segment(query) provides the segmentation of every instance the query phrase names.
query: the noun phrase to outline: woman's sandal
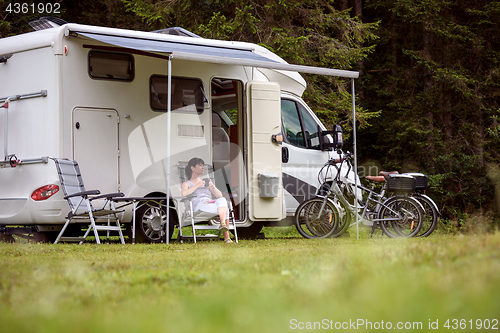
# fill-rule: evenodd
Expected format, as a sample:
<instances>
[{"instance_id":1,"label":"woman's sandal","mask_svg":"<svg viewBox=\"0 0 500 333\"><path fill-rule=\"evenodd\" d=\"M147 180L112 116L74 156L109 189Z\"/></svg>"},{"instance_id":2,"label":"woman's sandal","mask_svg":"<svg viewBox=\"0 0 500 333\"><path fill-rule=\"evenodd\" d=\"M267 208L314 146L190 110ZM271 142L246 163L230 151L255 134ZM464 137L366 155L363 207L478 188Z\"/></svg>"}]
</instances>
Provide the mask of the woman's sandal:
<instances>
[{"instance_id":1,"label":"woman's sandal","mask_svg":"<svg viewBox=\"0 0 500 333\"><path fill-rule=\"evenodd\" d=\"M218 231L222 232L229 231L229 229L226 225L222 224L220 224L218 230Z\"/></svg>"},{"instance_id":2,"label":"woman's sandal","mask_svg":"<svg viewBox=\"0 0 500 333\"><path fill-rule=\"evenodd\" d=\"M228 239L224 239L224 242L228 244L230 243L234 243L233 242L229 237Z\"/></svg>"}]
</instances>

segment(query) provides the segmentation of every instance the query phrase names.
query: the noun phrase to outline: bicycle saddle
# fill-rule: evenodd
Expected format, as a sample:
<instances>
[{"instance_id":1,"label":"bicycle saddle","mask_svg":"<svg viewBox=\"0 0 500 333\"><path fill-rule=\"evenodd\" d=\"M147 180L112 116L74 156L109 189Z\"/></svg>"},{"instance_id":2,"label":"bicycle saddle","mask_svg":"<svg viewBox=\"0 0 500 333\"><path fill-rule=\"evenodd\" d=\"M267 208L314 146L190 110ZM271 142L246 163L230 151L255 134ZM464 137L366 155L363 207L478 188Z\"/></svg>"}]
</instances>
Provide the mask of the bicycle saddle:
<instances>
[{"instance_id":1,"label":"bicycle saddle","mask_svg":"<svg viewBox=\"0 0 500 333\"><path fill-rule=\"evenodd\" d=\"M397 171L380 171L379 174L380 175L384 177L386 177L391 174L399 174L399 172Z\"/></svg>"},{"instance_id":2,"label":"bicycle saddle","mask_svg":"<svg viewBox=\"0 0 500 333\"><path fill-rule=\"evenodd\" d=\"M385 177L383 176L366 176L365 178L369 180L380 182L384 181L385 179Z\"/></svg>"}]
</instances>

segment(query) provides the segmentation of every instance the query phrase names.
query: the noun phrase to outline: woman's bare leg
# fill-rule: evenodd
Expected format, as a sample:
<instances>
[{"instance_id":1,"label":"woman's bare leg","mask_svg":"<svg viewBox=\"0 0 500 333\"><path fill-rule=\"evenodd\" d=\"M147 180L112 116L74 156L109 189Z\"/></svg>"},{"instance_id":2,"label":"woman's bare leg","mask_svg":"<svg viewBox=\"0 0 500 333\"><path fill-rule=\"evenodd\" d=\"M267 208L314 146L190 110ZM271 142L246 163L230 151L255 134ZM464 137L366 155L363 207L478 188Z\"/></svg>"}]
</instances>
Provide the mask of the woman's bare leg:
<instances>
[{"instance_id":1,"label":"woman's bare leg","mask_svg":"<svg viewBox=\"0 0 500 333\"><path fill-rule=\"evenodd\" d=\"M227 212L227 208L225 207L219 207L218 210L219 218L220 216L221 225L225 224L228 229L229 227L229 222L226 218ZM230 231L224 231L223 233L225 241L226 239L230 239L229 232Z\"/></svg>"}]
</instances>

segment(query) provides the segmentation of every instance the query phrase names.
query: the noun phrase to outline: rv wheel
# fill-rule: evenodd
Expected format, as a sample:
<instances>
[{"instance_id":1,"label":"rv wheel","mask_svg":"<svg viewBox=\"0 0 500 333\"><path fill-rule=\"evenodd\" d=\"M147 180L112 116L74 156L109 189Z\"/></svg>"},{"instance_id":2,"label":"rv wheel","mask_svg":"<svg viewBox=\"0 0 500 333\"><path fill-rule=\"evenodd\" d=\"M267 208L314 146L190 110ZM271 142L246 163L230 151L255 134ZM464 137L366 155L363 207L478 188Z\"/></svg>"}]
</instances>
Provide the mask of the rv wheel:
<instances>
[{"instance_id":1,"label":"rv wheel","mask_svg":"<svg viewBox=\"0 0 500 333\"><path fill-rule=\"evenodd\" d=\"M33 235L35 242L40 243L54 243L58 235L58 233L56 232L34 232Z\"/></svg>"},{"instance_id":2,"label":"rv wheel","mask_svg":"<svg viewBox=\"0 0 500 333\"><path fill-rule=\"evenodd\" d=\"M136 214L136 237L137 242L154 243L158 243L166 240L165 234L166 224L166 209L163 207L145 205L138 210ZM177 222L175 213L171 212L170 217L169 236L171 240L174 227Z\"/></svg>"},{"instance_id":3,"label":"rv wheel","mask_svg":"<svg viewBox=\"0 0 500 333\"><path fill-rule=\"evenodd\" d=\"M251 226L247 227L241 227L237 229L237 232L238 238L245 239L254 239L258 237L259 236L264 225L261 223L254 222Z\"/></svg>"}]
</instances>

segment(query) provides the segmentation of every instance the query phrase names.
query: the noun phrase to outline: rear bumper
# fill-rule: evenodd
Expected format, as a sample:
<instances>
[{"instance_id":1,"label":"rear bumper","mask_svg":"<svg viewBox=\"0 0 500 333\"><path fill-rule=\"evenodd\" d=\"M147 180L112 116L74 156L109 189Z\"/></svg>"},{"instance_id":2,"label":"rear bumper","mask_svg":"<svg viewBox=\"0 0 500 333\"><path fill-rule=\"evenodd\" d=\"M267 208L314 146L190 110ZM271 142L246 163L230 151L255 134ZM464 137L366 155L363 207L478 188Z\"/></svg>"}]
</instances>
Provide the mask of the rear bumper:
<instances>
[{"instance_id":1,"label":"rear bumper","mask_svg":"<svg viewBox=\"0 0 500 333\"><path fill-rule=\"evenodd\" d=\"M33 200L26 198L4 198L0 200L0 225L24 225L47 224L64 224L66 215L69 210L68 205L66 200L49 200L42 202L34 202Z\"/></svg>"}]
</instances>

